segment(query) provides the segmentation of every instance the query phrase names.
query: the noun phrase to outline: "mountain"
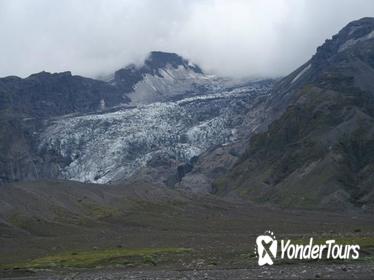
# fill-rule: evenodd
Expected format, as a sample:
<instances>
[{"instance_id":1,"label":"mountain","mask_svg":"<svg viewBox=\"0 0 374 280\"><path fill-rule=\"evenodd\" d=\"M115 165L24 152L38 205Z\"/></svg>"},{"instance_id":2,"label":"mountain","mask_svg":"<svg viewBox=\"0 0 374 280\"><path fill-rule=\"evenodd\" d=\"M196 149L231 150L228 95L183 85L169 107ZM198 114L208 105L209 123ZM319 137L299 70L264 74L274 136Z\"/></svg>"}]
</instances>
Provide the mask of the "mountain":
<instances>
[{"instance_id":1,"label":"mountain","mask_svg":"<svg viewBox=\"0 0 374 280\"><path fill-rule=\"evenodd\" d=\"M152 52L145 60L142 66L130 65L115 72L112 79L105 81L95 80L73 75L69 72L52 74L44 72L32 75L25 79L14 77L7 77L0 79L1 120L0 125L0 183L24 180L47 179L63 179L97 183L111 183L126 180L136 180L140 178L160 185L172 187L190 170L196 158L213 147L237 141L248 136L247 128L252 123L244 116L253 108L262 104L269 92L273 81L236 81L205 74L199 67L176 54L160 52Z\"/></svg>"},{"instance_id":2,"label":"mountain","mask_svg":"<svg viewBox=\"0 0 374 280\"><path fill-rule=\"evenodd\" d=\"M200 67L174 53L168 53L156 51L150 53L142 65L139 66L132 64L115 72L109 83L119 88L131 98L132 104L148 104L156 102L170 101L182 98L188 96L204 94L208 92L212 93L226 86L225 83L230 83L230 81L210 75L205 74Z\"/></svg>"},{"instance_id":3,"label":"mountain","mask_svg":"<svg viewBox=\"0 0 374 280\"><path fill-rule=\"evenodd\" d=\"M70 72L56 73L53 74L45 72L41 72L30 76L24 79L12 76L0 79L0 111L8 110L28 117L43 118L69 114L72 113L85 113L98 110L105 106L112 107L119 104L129 102L129 98L125 96L115 87L104 82L78 76L73 76Z\"/></svg>"},{"instance_id":4,"label":"mountain","mask_svg":"<svg viewBox=\"0 0 374 280\"><path fill-rule=\"evenodd\" d=\"M374 221L374 18L366 18L350 23L320 47L312 58L288 76L278 80L236 80L209 75L196 65L176 54L153 51L141 65L130 65L115 72L109 79L96 80L73 75L69 72L51 74L44 72L25 78L7 77L0 79L0 249L0 279L92 279L161 278L222 279L266 278L330 278L373 278ZM258 257L249 244L255 245L258 234L269 233L269 228L281 238L308 243L310 237L320 241L332 238L339 244L356 244L360 246L360 262L322 259L309 264L303 260L285 260L266 270L258 267Z\"/></svg>"},{"instance_id":5,"label":"mountain","mask_svg":"<svg viewBox=\"0 0 374 280\"><path fill-rule=\"evenodd\" d=\"M42 72L23 79L13 76L0 78L0 183L18 180L27 180L46 177L55 177L58 173L59 158L54 155L38 155L34 136L44 127L44 123L54 117L70 114L83 114L89 112L102 111L106 106L111 107L129 102L129 98L125 96L115 87L104 82L78 76L74 76L69 72L51 74L51 73Z\"/></svg>"},{"instance_id":6,"label":"mountain","mask_svg":"<svg viewBox=\"0 0 374 280\"><path fill-rule=\"evenodd\" d=\"M350 23L320 47L312 58L292 73L273 84L273 80L251 81L239 81L206 74L200 67L174 53L152 52L141 65L129 65L117 71L105 82L72 75L68 72L55 74L45 73L34 74L27 78L7 77L0 80L1 117L0 124L0 183L23 180L60 179L89 183L110 184L124 182L146 182L159 186L204 193L212 192L218 195L290 207L344 209L354 207L372 207L374 200L374 156L374 18L365 18Z\"/></svg>"},{"instance_id":7,"label":"mountain","mask_svg":"<svg viewBox=\"0 0 374 280\"><path fill-rule=\"evenodd\" d=\"M197 66L189 62L189 61L174 53L167 53L158 51L154 51L150 53L141 66L137 66L134 64L130 64L124 68L120 69L115 72L111 81L113 83L125 91L128 92L132 91L137 82L141 81L146 74L152 75L156 75L162 78L163 69L168 68L173 68L175 69L182 68L185 70L190 70L196 73L203 74L201 69Z\"/></svg>"},{"instance_id":8,"label":"mountain","mask_svg":"<svg viewBox=\"0 0 374 280\"><path fill-rule=\"evenodd\" d=\"M364 18L350 23L337 34L323 44L309 61L292 73L275 84L266 106L269 119L273 118L267 130L252 137L245 153L227 175L223 176L215 181L214 186L216 193L223 195L238 195L243 198L261 202L274 203L289 207L312 207L345 208L354 206L365 207L372 206L374 201L374 46L374 18Z\"/></svg>"}]
</instances>

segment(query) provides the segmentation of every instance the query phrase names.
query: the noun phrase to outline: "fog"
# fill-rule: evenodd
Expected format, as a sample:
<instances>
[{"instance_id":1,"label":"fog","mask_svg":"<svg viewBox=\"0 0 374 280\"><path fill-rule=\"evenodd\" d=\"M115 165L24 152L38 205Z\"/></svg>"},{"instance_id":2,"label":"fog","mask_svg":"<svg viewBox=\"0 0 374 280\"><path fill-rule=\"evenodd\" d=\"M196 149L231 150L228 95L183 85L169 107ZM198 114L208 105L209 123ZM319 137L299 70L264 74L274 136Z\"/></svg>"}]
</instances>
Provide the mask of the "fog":
<instances>
[{"instance_id":1,"label":"fog","mask_svg":"<svg viewBox=\"0 0 374 280\"><path fill-rule=\"evenodd\" d=\"M271 77L285 75L310 58L317 47L352 20L374 15L374 1L368 0L169 0L66 0L62 1L42 0L0 0L0 76L16 75L24 77L43 70L51 72L56 72L69 70L76 74L94 77L109 73L132 62L140 63L150 51L157 50L175 52L200 65L205 71L224 76L243 77Z\"/></svg>"}]
</instances>

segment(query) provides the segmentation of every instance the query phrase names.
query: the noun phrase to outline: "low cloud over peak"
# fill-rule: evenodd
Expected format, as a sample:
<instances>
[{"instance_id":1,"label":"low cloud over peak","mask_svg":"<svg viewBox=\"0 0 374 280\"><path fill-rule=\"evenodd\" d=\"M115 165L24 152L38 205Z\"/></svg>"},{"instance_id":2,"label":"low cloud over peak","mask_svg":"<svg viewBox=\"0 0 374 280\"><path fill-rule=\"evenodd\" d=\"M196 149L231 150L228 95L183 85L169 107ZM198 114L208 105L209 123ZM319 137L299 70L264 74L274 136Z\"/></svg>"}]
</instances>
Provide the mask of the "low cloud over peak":
<instances>
[{"instance_id":1,"label":"low cloud over peak","mask_svg":"<svg viewBox=\"0 0 374 280\"><path fill-rule=\"evenodd\" d=\"M151 50L159 50L175 52L198 64L208 71L220 75L241 77L250 76L274 76L285 75L304 62L314 53L316 48L350 21L366 16L372 16L367 12L374 11L374 1L368 0L248 0L235 0L231 1L217 0L158 0L129 0L121 1L87 0L77 1L71 0L59 1L37 0L0 0L0 33L2 37L0 61L0 76L13 75L25 76L43 70L52 72L70 70L74 73L93 77L113 71L129 63L138 63L144 59Z\"/></svg>"}]
</instances>

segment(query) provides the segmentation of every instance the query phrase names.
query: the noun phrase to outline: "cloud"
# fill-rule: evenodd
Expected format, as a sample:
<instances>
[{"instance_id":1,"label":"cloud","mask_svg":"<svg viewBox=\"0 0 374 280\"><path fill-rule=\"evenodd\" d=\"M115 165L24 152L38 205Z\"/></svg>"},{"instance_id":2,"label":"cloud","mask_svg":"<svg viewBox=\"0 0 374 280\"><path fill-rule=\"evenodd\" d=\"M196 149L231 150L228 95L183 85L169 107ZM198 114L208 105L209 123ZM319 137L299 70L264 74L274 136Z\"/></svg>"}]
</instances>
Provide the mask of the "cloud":
<instances>
[{"instance_id":1,"label":"cloud","mask_svg":"<svg viewBox=\"0 0 374 280\"><path fill-rule=\"evenodd\" d=\"M369 12L374 10L374 1L368 0L160 0L67 0L61 1L39 0L0 0L0 30L1 38L0 53L0 76L11 75L27 76L32 73L44 70L53 72L70 70L74 73L93 77L110 72L129 63L142 61L148 52L154 50L172 51L187 57L207 70L220 75L241 77L254 76L274 76L285 75L307 60L314 53L316 48L350 21L366 16L371 16Z\"/></svg>"}]
</instances>

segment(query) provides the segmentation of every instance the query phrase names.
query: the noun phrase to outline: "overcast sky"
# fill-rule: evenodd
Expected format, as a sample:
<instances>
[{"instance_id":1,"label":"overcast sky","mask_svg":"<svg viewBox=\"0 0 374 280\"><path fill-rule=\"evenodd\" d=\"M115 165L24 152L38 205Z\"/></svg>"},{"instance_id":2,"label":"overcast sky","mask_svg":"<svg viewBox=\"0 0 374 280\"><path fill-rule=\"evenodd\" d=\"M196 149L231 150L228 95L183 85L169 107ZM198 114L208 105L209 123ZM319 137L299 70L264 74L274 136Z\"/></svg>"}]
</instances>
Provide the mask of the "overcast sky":
<instances>
[{"instance_id":1,"label":"overcast sky","mask_svg":"<svg viewBox=\"0 0 374 280\"><path fill-rule=\"evenodd\" d=\"M206 71L221 75L241 77L254 76L274 76L285 75L307 60L314 53L316 48L350 21L366 16L374 16L374 1L370 0L0 0L0 76L12 75L25 76L43 70L53 72L70 70L74 73L93 77L110 72L132 62L141 62L149 51L156 50L175 52L182 55L198 64Z\"/></svg>"}]
</instances>

